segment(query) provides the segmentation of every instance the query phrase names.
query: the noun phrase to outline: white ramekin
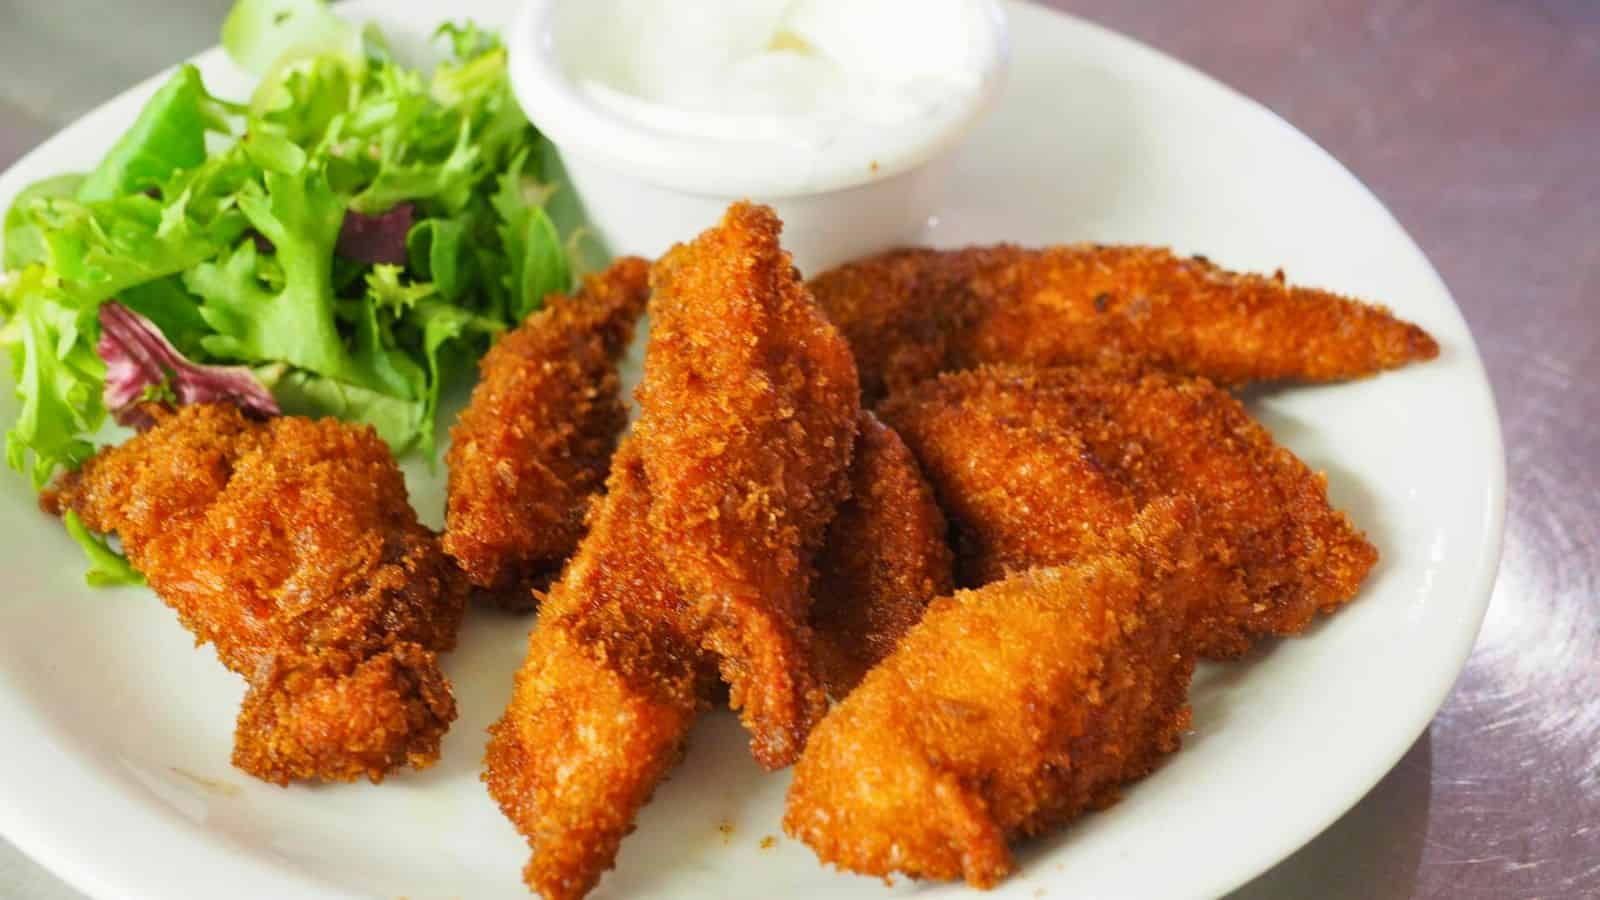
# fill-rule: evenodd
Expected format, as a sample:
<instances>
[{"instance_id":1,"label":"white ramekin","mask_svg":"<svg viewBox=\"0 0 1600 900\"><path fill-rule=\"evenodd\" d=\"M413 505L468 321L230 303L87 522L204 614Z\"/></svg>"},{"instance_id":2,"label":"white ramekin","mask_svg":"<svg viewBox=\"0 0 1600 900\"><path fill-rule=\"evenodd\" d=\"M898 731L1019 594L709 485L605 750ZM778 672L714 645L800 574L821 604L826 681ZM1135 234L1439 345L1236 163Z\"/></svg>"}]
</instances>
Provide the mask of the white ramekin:
<instances>
[{"instance_id":1,"label":"white ramekin","mask_svg":"<svg viewBox=\"0 0 1600 900\"><path fill-rule=\"evenodd\" d=\"M938 167L929 165L958 142L997 97L1010 55L1005 20L997 0L973 0L985 25L979 87L935 127L910 138L891 136L869 164L822 150L801 160L793 153L763 153L749 141L657 130L620 116L583 96L564 69L555 46L555 15L561 3L585 0L526 0L507 36L513 90L531 121L556 145L590 220L613 253L653 257L714 223L730 203L745 198L773 205L785 224L783 243L805 274L856 257L916 240L935 208ZM915 0L906 0L908 18L919 13Z\"/></svg>"}]
</instances>

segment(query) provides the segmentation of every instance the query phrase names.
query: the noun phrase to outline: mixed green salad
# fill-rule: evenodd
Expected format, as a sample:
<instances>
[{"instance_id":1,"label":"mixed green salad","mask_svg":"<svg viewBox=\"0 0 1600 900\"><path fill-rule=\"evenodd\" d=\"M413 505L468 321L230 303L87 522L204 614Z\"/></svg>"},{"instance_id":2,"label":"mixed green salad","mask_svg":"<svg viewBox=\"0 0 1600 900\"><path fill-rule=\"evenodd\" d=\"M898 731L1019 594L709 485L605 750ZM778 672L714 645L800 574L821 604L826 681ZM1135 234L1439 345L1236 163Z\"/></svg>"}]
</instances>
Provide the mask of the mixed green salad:
<instances>
[{"instance_id":1,"label":"mixed green salad","mask_svg":"<svg viewBox=\"0 0 1600 900\"><path fill-rule=\"evenodd\" d=\"M397 452L415 448L431 455L441 386L470 369L494 335L535 310L547 292L568 289L580 270L604 261L602 249L585 241L575 200L561 185L554 152L522 114L509 89L505 50L496 37L470 24L441 26L436 36L449 56L428 73L398 63L380 34L340 19L319 0L239 0L223 27L223 46L239 66L261 77L252 97L236 103L211 95L194 66L179 66L92 172L46 179L28 187L5 214L0 339L9 351L21 411L5 438L7 462L40 488L57 472L77 466L93 452L92 438L108 417L138 428L144 403L231 399L254 411L330 415L371 424Z\"/></svg>"}]
</instances>

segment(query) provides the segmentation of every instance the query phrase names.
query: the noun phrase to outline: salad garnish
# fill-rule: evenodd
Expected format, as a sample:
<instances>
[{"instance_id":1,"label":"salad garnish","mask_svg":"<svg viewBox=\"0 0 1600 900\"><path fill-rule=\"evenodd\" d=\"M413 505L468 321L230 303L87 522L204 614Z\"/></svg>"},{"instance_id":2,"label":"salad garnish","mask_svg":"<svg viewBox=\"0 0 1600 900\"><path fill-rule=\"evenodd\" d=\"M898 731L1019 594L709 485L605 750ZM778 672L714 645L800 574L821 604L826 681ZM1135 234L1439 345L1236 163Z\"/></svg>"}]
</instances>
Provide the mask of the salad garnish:
<instances>
[{"instance_id":1,"label":"salad garnish","mask_svg":"<svg viewBox=\"0 0 1600 900\"><path fill-rule=\"evenodd\" d=\"M139 426L144 406L228 399L254 412L331 415L372 425L397 453L415 449L432 457L440 395L445 384L469 374L491 340L606 259L587 231L553 150L523 115L509 88L505 49L495 35L472 24L444 24L435 35L446 57L429 71L400 62L380 33L343 20L319 0L239 0L223 26L222 43L236 64L261 77L251 96L235 103L212 94L194 65L180 65L145 104L137 119L91 172L50 177L25 188L4 216L0 343L9 351L21 415L5 435L6 460L38 488L87 459L106 420ZM102 541L88 548L98 582L116 581L130 571Z\"/></svg>"},{"instance_id":2,"label":"salad garnish","mask_svg":"<svg viewBox=\"0 0 1600 900\"><path fill-rule=\"evenodd\" d=\"M56 473L82 463L107 417L135 418L138 397L181 403L227 395L252 409L335 416L372 424L396 451L432 452L441 387L470 368L491 340L598 261L577 216L552 150L519 110L508 84L505 49L494 35L471 24L445 25L436 33L447 58L428 72L397 61L381 34L345 21L318 0L241 0L226 19L222 43L237 64L262 76L251 97L236 103L212 95L194 65L179 65L93 172L49 178L25 189L5 215L0 341L9 349L22 414L6 435L7 461L41 487ZM165 393L145 394L151 370L128 355L138 347L163 361Z\"/></svg>"}]
</instances>

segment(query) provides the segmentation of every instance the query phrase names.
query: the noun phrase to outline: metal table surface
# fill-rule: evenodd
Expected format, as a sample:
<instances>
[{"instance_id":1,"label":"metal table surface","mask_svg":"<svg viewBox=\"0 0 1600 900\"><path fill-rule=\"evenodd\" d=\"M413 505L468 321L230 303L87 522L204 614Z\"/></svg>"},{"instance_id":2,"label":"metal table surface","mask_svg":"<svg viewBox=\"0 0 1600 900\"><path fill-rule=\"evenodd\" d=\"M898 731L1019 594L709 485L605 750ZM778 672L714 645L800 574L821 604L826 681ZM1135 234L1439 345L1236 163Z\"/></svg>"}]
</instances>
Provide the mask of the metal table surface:
<instances>
[{"instance_id":1,"label":"metal table surface","mask_svg":"<svg viewBox=\"0 0 1600 900\"><path fill-rule=\"evenodd\" d=\"M1323 145L1370 185L1418 240L1451 287L1480 343L1499 402L1509 458L1510 492L1504 561L1484 629L1466 671L1439 716L1397 767L1343 819L1295 855L1238 893L1237 897L1433 897L1534 898L1600 896L1600 497L1600 118L1600 3L1586 0L1326 0L1266 4L1247 0L1167 3L1160 0L1053 0L1051 4L1131 34L1194 64L1271 107ZM135 7L75 0L0 0L0 168L96 104L178 59L213 43L228 0L146 0ZM80 896L0 841L0 896L40 900Z\"/></svg>"}]
</instances>

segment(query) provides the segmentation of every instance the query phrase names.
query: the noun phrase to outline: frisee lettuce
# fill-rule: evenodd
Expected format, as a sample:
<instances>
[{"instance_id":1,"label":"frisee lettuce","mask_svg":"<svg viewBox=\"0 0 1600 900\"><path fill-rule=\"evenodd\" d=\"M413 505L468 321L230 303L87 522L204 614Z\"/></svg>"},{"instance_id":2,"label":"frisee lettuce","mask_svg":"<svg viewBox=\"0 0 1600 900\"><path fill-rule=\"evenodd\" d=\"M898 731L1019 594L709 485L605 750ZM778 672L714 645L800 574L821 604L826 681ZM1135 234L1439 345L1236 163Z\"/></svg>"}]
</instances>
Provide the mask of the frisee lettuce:
<instances>
[{"instance_id":1,"label":"frisee lettuce","mask_svg":"<svg viewBox=\"0 0 1600 900\"><path fill-rule=\"evenodd\" d=\"M4 217L0 342L9 352L22 413L4 437L7 461L40 487L59 471L77 466L92 452L91 438L105 421L106 364L96 353L100 306L114 299L144 318L178 353L198 366L248 366L286 412L335 416L371 424L399 452L415 447L432 454L440 387L470 370L493 336L541 306L545 293L565 290L598 259L571 189L550 180L562 176L553 151L521 113L509 87L504 49L494 35L469 24L440 27L449 58L427 73L396 62L381 35L342 20L320 0L239 0L223 28L223 45L241 67L261 77L248 102L232 103L211 95L194 66L179 66L92 172L42 180L19 195ZM87 546L103 581L115 579L114 550ZM182 393L151 384L150 397L181 398Z\"/></svg>"},{"instance_id":2,"label":"frisee lettuce","mask_svg":"<svg viewBox=\"0 0 1600 900\"><path fill-rule=\"evenodd\" d=\"M266 74L273 64L291 50L337 48L346 45L355 36L355 29L331 11L322 0L239 0L230 11L222 26L221 41L226 52L240 67L257 76Z\"/></svg>"},{"instance_id":3,"label":"frisee lettuce","mask_svg":"<svg viewBox=\"0 0 1600 900\"><path fill-rule=\"evenodd\" d=\"M57 301L56 280L43 266L36 264L9 275L1 293L7 312L7 323L0 331L0 341L11 349L12 371L21 405L18 418L6 435L6 458L11 468L29 475L35 489L42 488L59 466L76 467L94 451L86 437L101 427L107 414L98 389L104 378L104 365L82 337L95 310L75 309Z\"/></svg>"}]
</instances>

